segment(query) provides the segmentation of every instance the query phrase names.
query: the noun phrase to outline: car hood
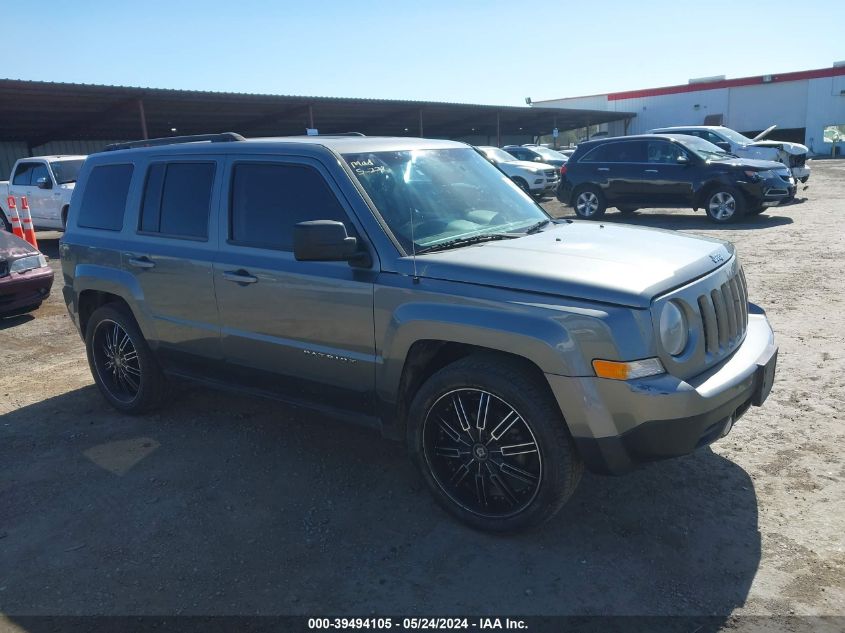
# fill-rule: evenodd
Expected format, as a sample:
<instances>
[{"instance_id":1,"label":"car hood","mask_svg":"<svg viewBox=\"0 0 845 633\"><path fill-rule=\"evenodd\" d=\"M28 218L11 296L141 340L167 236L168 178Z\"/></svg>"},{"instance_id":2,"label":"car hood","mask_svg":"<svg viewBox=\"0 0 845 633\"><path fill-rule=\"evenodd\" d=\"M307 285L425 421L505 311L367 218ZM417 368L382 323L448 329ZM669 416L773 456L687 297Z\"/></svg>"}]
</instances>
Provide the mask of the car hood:
<instances>
[{"instance_id":1,"label":"car hood","mask_svg":"<svg viewBox=\"0 0 845 633\"><path fill-rule=\"evenodd\" d=\"M767 147L782 150L791 155L799 155L808 153L808 147L800 144L788 142L772 140L766 140L753 142L749 146L758 147Z\"/></svg>"},{"instance_id":2,"label":"car hood","mask_svg":"<svg viewBox=\"0 0 845 633\"><path fill-rule=\"evenodd\" d=\"M532 235L417 256L417 273L420 277L470 283L570 297L647 309L654 297L680 286L721 266L733 256L734 246L720 240L691 236L670 231L582 221L573 221Z\"/></svg>"},{"instance_id":3,"label":"car hood","mask_svg":"<svg viewBox=\"0 0 845 633\"><path fill-rule=\"evenodd\" d=\"M0 260L14 260L24 256L38 253L38 250L24 240L6 231L0 230Z\"/></svg>"}]
</instances>

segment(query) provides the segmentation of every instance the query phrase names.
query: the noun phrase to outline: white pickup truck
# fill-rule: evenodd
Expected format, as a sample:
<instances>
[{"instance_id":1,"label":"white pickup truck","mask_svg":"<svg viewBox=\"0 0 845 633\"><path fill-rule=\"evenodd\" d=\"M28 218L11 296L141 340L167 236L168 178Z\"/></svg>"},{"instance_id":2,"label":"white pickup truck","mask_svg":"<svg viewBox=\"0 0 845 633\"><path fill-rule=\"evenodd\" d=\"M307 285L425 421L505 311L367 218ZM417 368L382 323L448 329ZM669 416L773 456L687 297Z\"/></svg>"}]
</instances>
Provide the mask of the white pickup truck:
<instances>
[{"instance_id":1,"label":"white pickup truck","mask_svg":"<svg viewBox=\"0 0 845 633\"><path fill-rule=\"evenodd\" d=\"M11 226L7 198L14 195L19 212L21 204L20 198L26 196L35 229L48 229L65 230L67 211L78 174L86 156L63 156L45 156L20 159L13 165L10 181L0 181L0 217L2 228L11 232Z\"/></svg>"}]
</instances>

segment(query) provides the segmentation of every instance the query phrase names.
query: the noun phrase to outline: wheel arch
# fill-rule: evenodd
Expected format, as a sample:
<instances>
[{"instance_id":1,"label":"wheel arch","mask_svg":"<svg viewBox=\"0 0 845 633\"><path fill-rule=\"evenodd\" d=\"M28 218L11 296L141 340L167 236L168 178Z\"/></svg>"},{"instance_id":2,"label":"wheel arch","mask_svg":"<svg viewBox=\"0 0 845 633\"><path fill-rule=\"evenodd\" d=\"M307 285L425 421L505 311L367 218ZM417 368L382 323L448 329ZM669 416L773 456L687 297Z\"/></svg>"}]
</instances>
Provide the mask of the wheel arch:
<instances>
[{"instance_id":1,"label":"wheel arch","mask_svg":"<svg viewBox=\"0 0 845 633\"><path fill-rule=\"evenodd\" d=\"M156 338L153 320L146 316L143 308L144 304L143 291L135 278L127 272L105 266L86 264L75 267L72 285L72 304L68 307L77 314L81 334L84 337L87 320L83 320L83 302L87 311L85 319L89 318L95 309L107 303L116 302L122 303L133 317L142 333L152 347Z\"/></svg>"},{"instance_id":2,"label":"wheel arch","mask_svg":"<svg viewBox=\"0 0 845 633\"><path fill-rule=\"evenodd\" d=\"M472 354L489 354L520 363L547 384L544 374L583 375L591 371L580 350L562 322L553 319L468 306L449 306L441 304L407 304L397 310L383 339L382 360L376 367L376 391L385 435L394 436L394 430L401 435L407 406L420 385L436 371L454 361Z\"/></svg>"}]
</instances>

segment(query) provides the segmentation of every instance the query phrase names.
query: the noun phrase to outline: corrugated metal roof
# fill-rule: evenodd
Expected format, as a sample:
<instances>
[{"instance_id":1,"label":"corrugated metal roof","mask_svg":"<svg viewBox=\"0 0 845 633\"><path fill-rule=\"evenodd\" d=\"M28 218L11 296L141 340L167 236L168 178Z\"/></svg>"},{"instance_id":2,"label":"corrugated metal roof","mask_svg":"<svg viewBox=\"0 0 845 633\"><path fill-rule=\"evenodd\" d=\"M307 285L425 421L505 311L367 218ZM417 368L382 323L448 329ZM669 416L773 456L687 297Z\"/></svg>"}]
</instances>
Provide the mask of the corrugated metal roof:
<instances>
[{"instance_id":1,"label":"corrugated metal roof","mask_svg":"<svg viewBox=\"0 0 845 633\"><path fill-rule=\"evenodd\" d=\"M563 130L635 116L629 113L553 108L487 105L445 102L222 92L0 79L0 141L25 141L31 145L40 145L51 140L142 138L140 110L142 103L149 137L171 135L174 127L179 135L234 131L249 135L281 135L300 134L313 123L323 133L355 131L376 135L420 135L420 112L424 135L446 137L495 134L497 116L502 134L548 134L554 125Z\"/></svg>"}]
</instances>

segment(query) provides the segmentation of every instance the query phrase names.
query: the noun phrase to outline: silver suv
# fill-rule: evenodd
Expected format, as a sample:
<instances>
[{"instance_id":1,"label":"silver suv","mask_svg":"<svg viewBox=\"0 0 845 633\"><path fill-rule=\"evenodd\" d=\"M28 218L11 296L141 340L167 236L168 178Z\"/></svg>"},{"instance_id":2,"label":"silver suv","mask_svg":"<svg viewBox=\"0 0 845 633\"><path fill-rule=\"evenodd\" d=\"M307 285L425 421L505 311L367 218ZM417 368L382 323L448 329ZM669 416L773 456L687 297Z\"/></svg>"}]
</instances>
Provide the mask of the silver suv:
<instances>
[{"instance_id":1,"label":"silver suv","mask_svg":"<svg viewBox=\"0 0 845 633\"><path fill-rule=\"evenodd\" d=\"M777 351L765 312L747 301L747 283L732 245L721 241L626 226L555 220L502 173L466 144L439 140L350 136L254 139L226 134L126 144L89 157L82 168L61 247L65 301L84 339L93 376L104 397L121 412L142 413L162 403L174 378L187 378L267 396L341 416L405 441L433 494L447 510L476 528L503 532L536 524L554 515L572 494L584 469L619 474L643 462L688 453L725 435L750 405L761 405L772 385Z\"/></svg>"}]
</instances>

